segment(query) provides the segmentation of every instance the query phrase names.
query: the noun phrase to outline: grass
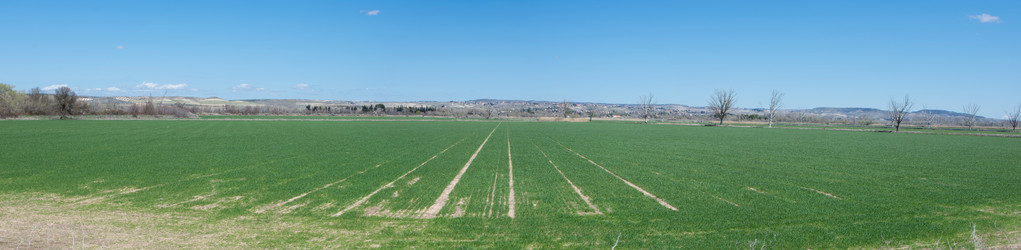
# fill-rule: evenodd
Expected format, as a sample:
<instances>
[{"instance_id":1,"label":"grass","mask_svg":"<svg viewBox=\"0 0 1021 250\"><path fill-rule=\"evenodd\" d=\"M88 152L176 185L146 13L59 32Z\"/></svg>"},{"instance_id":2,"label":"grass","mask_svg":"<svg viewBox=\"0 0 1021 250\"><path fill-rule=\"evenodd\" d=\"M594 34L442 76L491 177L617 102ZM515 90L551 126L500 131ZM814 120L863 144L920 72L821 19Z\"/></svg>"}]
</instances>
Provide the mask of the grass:
<instances>
[{"instance_id":1,"label":"grass","mask_svg":"<svg viewBox=\"0 0 1021 250\"><path fill-rule=\"evenodd\" d=\"M743 247L752 244L778 248L832 248L910 246L931 247L937 241L963 246L971 241L973 224L986 245L1002 245L1021 228L1021 174L1017 168L1021 140L1010 138L835 131L597 123L411 121L403 122L354 121L338 123L299 121L159 120L101 121L0 121L0 150L4 164L0 169L0 219L13 229L0 230L0 246L26 238L34 225L80 224L93 245L119 246L388 247L585 247L659 248L668 247ZM482 146L435 219L418 218ZM508 218L509 175L508 146L513 159L516 218ZM595 214L563 177L567 176L602 214ZM639 191L636 186L678 208L674 212ZM362 199L366 201L340 216L331 216Z\"/></svg>"},{"instance_id":2,"label":"grass","mask_svg":"<svg viewBox=\"0 0 1021 250\"><path fill-rule=\"evenodd\" d=\"M224 119L239 120L457 120L457 118L445 117L421 116L351 116L339 115L335 116L319 115L302 116L288 115L201 115L199 119L216 119L220 120Z\"/></svg>"}]
</instances>

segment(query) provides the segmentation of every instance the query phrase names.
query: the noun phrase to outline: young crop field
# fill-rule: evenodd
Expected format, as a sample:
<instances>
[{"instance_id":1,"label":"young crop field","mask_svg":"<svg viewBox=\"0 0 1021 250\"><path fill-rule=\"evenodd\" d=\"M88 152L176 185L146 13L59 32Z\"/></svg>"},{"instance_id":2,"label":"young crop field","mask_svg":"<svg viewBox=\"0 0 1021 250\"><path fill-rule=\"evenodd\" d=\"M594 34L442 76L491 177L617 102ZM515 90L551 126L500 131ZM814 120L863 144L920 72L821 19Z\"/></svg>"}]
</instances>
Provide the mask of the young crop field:
<instances>
[{"instance_id":1,"label":"young crop field","mask_svg":"<svg viewBox=\"0 0 1021 250\"><path fill-rule=\"evenodd\" d=\"M271 120L152 120L130 121L79 120L0 121L0 248L35 247L316 247L347 248L387 247L556 248L727 248L974 247L978 240L985 246L1018 245L1021 232L1021 138L897 133L602 123L466 121L310 121L275 119Z\"/></svg>"}]
</instances>

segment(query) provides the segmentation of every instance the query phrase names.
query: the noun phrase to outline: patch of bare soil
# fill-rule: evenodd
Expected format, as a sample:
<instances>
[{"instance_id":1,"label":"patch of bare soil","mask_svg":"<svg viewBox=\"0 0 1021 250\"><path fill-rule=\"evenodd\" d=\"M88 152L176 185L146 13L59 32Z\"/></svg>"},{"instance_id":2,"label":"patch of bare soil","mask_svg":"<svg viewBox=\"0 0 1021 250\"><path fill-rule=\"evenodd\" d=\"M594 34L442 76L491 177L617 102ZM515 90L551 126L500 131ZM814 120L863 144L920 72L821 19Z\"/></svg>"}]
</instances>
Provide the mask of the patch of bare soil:
<instances>
[{"instance_id":1,"label":"patch of bare soil","mask_svg":"<svg viewBox=\"0 0 1021 250\"><path fill-rule=\"evenodd\" d=\"M463 198L459 199L458 203L456 204L455 211L451 216L451 217L456 218L462 217L466 214L465 208L467 205L468 201L471 197L467 198Z\"/></svg>"},{"instance_id":2,"label":"patch of bare soil","mask_svg":"<svg viewBox=\"0 0 1021 250\"><path fill-rule=\"evenodd\" d=\"M53 194L33 193L0 195L0 249L54 248L59 249L80 248L153 249L208 248L257 248L261 241L287 237L296 233L311 235L311 239L306 242L285 243L293 248L326 247L344 246L354 248L365 248L372 244L386 246L385 242L368 242L385 229L411 230L424 225L410 221L386 223L353 231L298 217L266 216L241 216L225 219L214 219L206 217L209 213L201 211L172 212L168 211L151 212L146 209L133 210L128 206L95 206L86 208L76 205L74 199ZM216 203L217 208L235 206L229 202L250 202L243 197L227 197Z\"/></svg>"},{"instance_id":3,"label":"patch of bare soil","mask_svg":"<svg viewBox=\"0 0 1021 250\"><path fill-rule=\"evenodd\" d=\"M414 178L408 182L407 181L407 186L410 186L415 184L422 178L420 177L416 177Z\"/></svg>"},{"instance_id":4,"label":"patch of bare soil","mask_svg":"<svg viewBox=\"0 0 1021 250\"><path fill-rule=\"evenodd\" d=\"M81 210L70 199L51 194L25 194L16 196L7 195L0 198L0 248L154 248L159 246L188 245L199 246L208 243L204 237L190 237L185 233L160 230L158 223L168 221L175 221L179 223L197 223L199 218L165 214L155 214L135 212ZM136 225L130 229L117 225Z\"/></svg>"}]
</instances>

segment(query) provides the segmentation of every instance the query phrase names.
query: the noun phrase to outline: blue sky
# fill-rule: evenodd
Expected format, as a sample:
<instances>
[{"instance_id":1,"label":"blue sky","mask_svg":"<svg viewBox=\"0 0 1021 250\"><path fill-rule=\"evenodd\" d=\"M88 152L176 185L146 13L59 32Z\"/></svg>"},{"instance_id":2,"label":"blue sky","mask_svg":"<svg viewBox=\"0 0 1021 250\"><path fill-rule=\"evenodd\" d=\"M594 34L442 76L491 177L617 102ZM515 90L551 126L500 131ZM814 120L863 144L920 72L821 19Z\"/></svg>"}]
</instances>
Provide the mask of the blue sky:
<instances>
[{"instance_id":1,"label":"blue sky","mask_svg":"<svg viewBox=\"0 0 1021 250\"><path fill-rule=\"evenodd\" d=\"M635 103L640 95L653 93L659 102L703 106L714 89L735 89L739 107L760 108L774 88L786 94L786 108L835 107L885 107L890 99L910 95L917 105L956 111L971 103L982 105L982 115L997 117L1021 103L1021 20L1021 1L616 1L37 1L0 1L0 81L21 89L66 85L85 95L152 95L215 96L229 99L284 98L399 101L460 101L480 98L625 103Z\"/></svg>"}]
</instances>

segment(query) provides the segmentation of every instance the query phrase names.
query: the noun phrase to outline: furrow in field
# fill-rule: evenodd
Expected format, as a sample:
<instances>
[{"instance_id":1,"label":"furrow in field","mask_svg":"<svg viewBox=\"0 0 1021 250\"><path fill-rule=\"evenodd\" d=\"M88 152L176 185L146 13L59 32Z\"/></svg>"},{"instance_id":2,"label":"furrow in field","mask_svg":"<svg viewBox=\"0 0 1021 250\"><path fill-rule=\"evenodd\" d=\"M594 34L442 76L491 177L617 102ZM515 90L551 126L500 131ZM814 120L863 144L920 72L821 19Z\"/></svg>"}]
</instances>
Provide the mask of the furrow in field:
<instances>
[{"instance_id":1,"label":"furrow in field","mask_svg":"<svg viewBox=\"0 0 1021 250\"><path fill-rule=\"evenodd\" d=\"M513 165L511 151L511 146L509 136L509 130L507 136L508 155L509 177L509 185L510 191L509 189L508 207L509 205L508 217L515 218L515 199L513 173Z\"/></svg>"},{"instance_id":2,"label":"furrow in field","mask_svg":"<svg viewBox=\"0 0 1021 250\"><path fill-rule=\"evenodd\" d=\"M165 208L170 207L177 207L184 204L205 200L211 197L215 196L219 194L216 188L216 183L226 182L233 181L245 181L247 178L239 178L241 179L228 180L216 179L210 180L211 191L207 194L203 195L194 195L192 199L187 200L167 205L157 205L157 207Z\"/></svg>"},{"instance_id":3,"label":"furrow in field","mask_svg":"<svg viewBox=\"0 0 1021 250\"><path fill-rule=\"evenodd\" d=\"M777 195L768 193L759 189L758 189L751 187L747 187L747 190L752 191L765 195L770 196L789 202L793 203L797 203L797 201L790 199Z\"/></svg>"},{"instance_id":4,"label":"furrow in field","mask_svg":"<svg viewBox=\"0 0 1021 250\"><path fill-rule=\"evenodd\" d=\"M486 216L491 217L492 216L493 208L495 205L496 194L496 190L498 178L498 174L494 174L494 179L492 187L492 191L490 196L489 199L489 208L488 212Z\"/></svg>"},{"instance_id":5,"label":"furrow in field","mask_svg":"<svg viewBox=\"0 0 1021 250\"><path fill-rule=\"evenodd\" d=\"M558 144L567 150L586 160L592 164L602 169L628 185L644 194L646 196L653 199L663 206L674 211L678 211L679 210L662 199L652 194L638 186L610 171L609 170L581 154L566 146L554 140Z\"/></svg>"},{"instance_id":6,"label":"furrow in field","mask_svg":"<svg viewBox=\"0 0 1021 250\"><path fill-rule=\"evenodd\" d=\"M435 218L436 216L445 205L449 199L450 194L458 183L465 172L467 171L471 164L488 141L491 136L502 123L498 123L498 125L492 130L479 147L469 159L468 161L436 200L425 212L422 217L425 218Z\"/></svg>"},{"instance_id":7,"label":"furrow in field","mask_svg":"<svg viewBox=\"0 0 1021 250\"><path fill-rule=\"evenodd\" d=\"M362 198L353 204L352 204L340 211L332 215L332 217L340 216L348 211L357 207L365 203L369 199L377 193L386 188L393 186L393 184L418 169L445 152L456 145L465 140L467 138L464 138L449 146L420 164L416 167L405 173L394 180L380 187L366 196Z\"/></svg>"},{"instance_id":8,"label":"furrow in field","mask_svg":"<svg viewBox=\"0 0 1021 250\"><path fill-rule=\"evenodd\" d=\"M561 175L570 185L583 201L585 201L588 206L595 212L593 213L601 215L603 213L591 202L590 198L582 193L581 189L574 184L559 168L555 163L553 163L549 156L536 145L536 147L544 156L548 161ZM576 211L580 215L586 215L591 213L582 212L580 209ZM565 204L571 204L564 200Z\"/></svg>"},{"instance_id":9,"label":"furrow in field","mask_svg":"<svg viewBox=\"0 0 1021 250\"><path fill-rule=\"evenodd\" d=\"M716 195L708 192L700 188L694 184L689 183L688 184L691 188L705 195L712 197L716 199L727 203L736 207L740 207L740 205L735 202L726 199ZM669 179L674 182L679 183L686 183L688 182L679 180L673 177L667 175L663 175L657 172L653 172L659 175ZM693 179L686 179L690 182L695 183L702 183L701 181L697 181ZM758 192L762 192L758 190L749 188L751 189L748 190L752 190Z\"/></svg>"},{"instance_id":10,"label":"furrow in field","mask_svg":"<svg viewBox=\"0 0 1021 250\"><path fill-rule=\"evenodd\" d=\"M826 196L840 200L842 200L843 199L839 197L829 193L811 188L799 186L798 187L816 192L820 194L826 195Z\"/></svg>"},{"instance_id":11,"label":"furrow in field","mask_svg":"<svg viewBox=\"0 0 1021 250\"><path fill-rule=\"evenodd\" d=\"M132 194L165 186L184 182L198 179L220 175L246 169L272 164L282 160L288 160L298 157L296 156L269 161L263 163L246 166L216 173L182 179L177 181L165 183L139 188L126 188L120 192L112 194L89 198L75 202L78 205L88 205L103 201L107 199L114 198L125 195Z\"/></svg>"},{"instance_id":12,"label":"furrow in field","mask_svg":"<svg viewBox=\"0 0 1021 250\"><path fill-rule=\"evenodd\" d=\"M330 187L337 184L345 181L350 178L363 173L369 170L380 166L392 160L390 159L374 166L363 170L336 181L314 189L310 191L291 198L287 200L276 203L253 211L255 213L263 213L269 210L272 210L278 207L280 207L311 194Z\"/></svg>"}]
</instances>

